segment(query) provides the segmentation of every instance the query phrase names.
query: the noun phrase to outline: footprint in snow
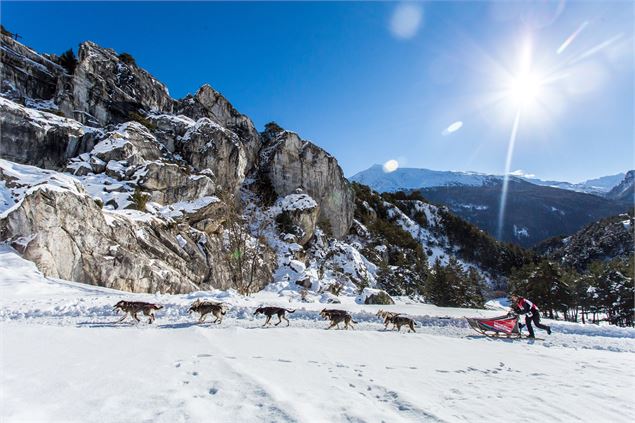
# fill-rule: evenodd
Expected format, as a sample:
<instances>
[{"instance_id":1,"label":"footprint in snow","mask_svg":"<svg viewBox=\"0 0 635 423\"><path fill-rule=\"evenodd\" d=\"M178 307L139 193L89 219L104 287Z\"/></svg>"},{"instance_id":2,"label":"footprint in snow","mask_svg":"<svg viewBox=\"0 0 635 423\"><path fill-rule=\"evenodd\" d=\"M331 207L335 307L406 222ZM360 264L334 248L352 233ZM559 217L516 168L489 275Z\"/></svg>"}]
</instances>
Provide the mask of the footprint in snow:
<instances>
[{"instance_id":1,"label":"footprint in snow","mask_svg":"<svg viewBox=\"0 0 635 423\"><path fill-rule=\"evenodd\" d=\"M218 393L218 389L213 387L209 389L208 393L211 395L216 395Z\"/></svg>"}]
</instances>

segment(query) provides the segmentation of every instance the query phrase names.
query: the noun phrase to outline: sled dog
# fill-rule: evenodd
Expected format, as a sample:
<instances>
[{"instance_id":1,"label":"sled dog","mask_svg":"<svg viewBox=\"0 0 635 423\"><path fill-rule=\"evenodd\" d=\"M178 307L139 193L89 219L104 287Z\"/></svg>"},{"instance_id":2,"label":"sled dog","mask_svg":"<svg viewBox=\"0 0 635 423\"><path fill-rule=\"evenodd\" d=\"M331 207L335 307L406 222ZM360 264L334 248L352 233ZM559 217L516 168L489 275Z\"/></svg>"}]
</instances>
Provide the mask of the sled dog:
<instances>
[{"instance_id":1,"label":"sled dog","mask_svg":"<svg viewBox=\"0 0 635 423\"><path fill-rule=\"evenodd\" d=\"M414 328L415 323L414 320L408 317L402 316L400 315L396 315L390 318L390 322L395 326L396 326L398 331L400 331L401 327L404 326L408 326L409 328L408 332L413 331L411 332L416 332Z\"/></svg>"},{"instance_id":2,"label":"sled dog","mask_svg":"<svg viewBox=\"0 0 635 423\"><path fill-rule=\"evenodd\" d=\"M331 325L325 329L327 330L332 328L336 326L339 328L339 324L343 322L345 323L344 330L349 328L354 329L353 323L357 324L357 322L353 320L351 315L347 311L343 310L330 309L324 309L320 312L320 316L331 321Z\"/></svg>"},{"instance_id":3,"label":"sled dog","mask_svg":"<svg viewBox=\"0 0 635 423\"><path fill-rule=\"evenodd\" d=\"M198 323L203 323L205 320L207 315L211 313L216 319L211 323L222 323L222 320L227 311L225 305L222 303L217 303L209 301L202 301L198 298L191 306L188 311L188 314L199 313L200 315Z\"/></svg>"},{"instance_id":4,"label":"sled dog","mask_svg":"<svg viewBox=\"0 0 635 423\"><path fill-rule=\"evenodd\" d=\"M393 324L393 330L396 327L394 323L392 323L391 319L399 315L401 313L396 313L382 310L380 309L377 313L377 317L378 317L384 320L385 329L386 331L389 324Z\"/></svg>"},{"instance_id":5,"label":"sled dog","mask_svg":"<svg viewBox=\"0 0 635 423\"><path fill-rule=\"evenodd\" d=\"M270 323L270 321L273 315L277 315L279 320L275 325L276 326L280 324L283 318L287 323L288 327L290 323L286 317L286 313L294 313L296 310L289 310L284 308L278 307L258 307L254 313L254 316L259 314L263 314L267 317L263 327Z\"/></svg>"},{"instance_id":6,"label":"sled dog","mask_svg":"<svg viewBox=\"0 0 635 423\"><path fill-rule=\"evenodd\" d=\"M150 324L156 319L155 315L155 311L163 308L163 306L156 304L144 302L136 301L125 301L121 300L113 307L118 313L119 309L125 313L123 317L115 323L120 323L129 315L134 318L137 322L141 322L137 316L137 313L142 312L145 316L149 316L148 324Z\"/></svg>"}]
</instances>

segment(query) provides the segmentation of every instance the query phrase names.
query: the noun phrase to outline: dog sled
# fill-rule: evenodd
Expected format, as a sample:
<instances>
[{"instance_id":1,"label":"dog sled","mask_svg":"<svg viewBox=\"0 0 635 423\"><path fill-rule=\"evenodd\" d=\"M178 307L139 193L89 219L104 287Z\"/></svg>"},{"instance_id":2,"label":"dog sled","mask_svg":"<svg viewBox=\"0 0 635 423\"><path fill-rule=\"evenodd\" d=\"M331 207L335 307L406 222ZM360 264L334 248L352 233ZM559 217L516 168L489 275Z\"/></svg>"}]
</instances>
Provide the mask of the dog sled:
<instances>
[{"instance_id":1,"label":"dog sled","mask_svg":"<svg viewBox=\"0 0 635 423\"><path fill-rule=\"evenodd\" d=\"M465 317L472 329L473 329L480 334L494 338L522 338L517 315L505 315L491 318L473 318Z\"/></svg>"}]
</instances>

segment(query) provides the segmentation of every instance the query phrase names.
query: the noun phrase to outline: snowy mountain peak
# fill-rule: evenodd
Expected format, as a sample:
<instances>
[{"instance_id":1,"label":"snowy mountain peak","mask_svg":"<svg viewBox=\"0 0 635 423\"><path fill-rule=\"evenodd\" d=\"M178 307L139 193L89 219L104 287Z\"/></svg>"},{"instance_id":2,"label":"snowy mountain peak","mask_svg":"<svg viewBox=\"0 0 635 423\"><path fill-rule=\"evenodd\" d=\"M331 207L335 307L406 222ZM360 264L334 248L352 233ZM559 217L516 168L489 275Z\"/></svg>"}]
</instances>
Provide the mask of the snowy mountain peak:
<instances>
[{"instance_id":1,"label":"snowy mountain peak","mask_svg":"<svg viewBox=\"0 0 635 423\"><path fill-rule=\"evenodd\" d=\"M349 178L352 181L367 185L380 192L393 192L403 190L449 186L478 186L497 181L502 181L503 175L494 175L470 171L441 171L422 168L400 168L392 172L385 172L382 165L374 164L369 168L356 174ZM510 173L511 177L521 179L536 185L545 186L599 195L604 195L621 182L626 174L621 173L588 180L578 183L547 180L542 180L531 175L520 172Z\"/></svg>"},{"instance_id":2,"label":"snowy mountain peak","mask_svg":"<svg viewBox=\"0 0 635 423\"><path fill-rule=\"evenodd\" d=\"M377 191L382 192L393 192L401 190L405 190L430 187L455 185L480 186L486 182L498 178L477 172L439 171L427 169L411 168L401 168L389 173L385 172L382 165L376 164L367 169L352 176L349 180L367 185Z\"/></svg>"}]
</instances>

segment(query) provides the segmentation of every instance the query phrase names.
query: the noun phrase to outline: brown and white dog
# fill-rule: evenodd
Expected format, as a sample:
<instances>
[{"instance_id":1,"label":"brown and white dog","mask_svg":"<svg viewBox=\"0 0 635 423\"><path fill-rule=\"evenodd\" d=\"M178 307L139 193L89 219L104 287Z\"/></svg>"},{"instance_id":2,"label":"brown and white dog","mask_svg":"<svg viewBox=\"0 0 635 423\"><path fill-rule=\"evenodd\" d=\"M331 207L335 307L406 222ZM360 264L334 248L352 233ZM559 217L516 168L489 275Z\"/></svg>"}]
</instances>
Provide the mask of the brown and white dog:
<instances>
[{"instance_id":1,"label":"brown and white dog","mask_svg":"<svg viewBox=\"0 0 635 423\"><path fill-rule=\"evenodd\" d=\"M258 307L254 313L254 316L258 314L263 314L267 317L263 327L270 323L270 321L273 315L277 315L279 319L279 322L275 324L275 326L279 325L283 319L287 321L287 327L290 323L286 317L286 313L294 313L296 310L289 310L284 308L278 307Z\"/></svg>"},{"instance_id":2,"label":"brown and white dog","mask_svg":"<svg viewBox=\"0 0 635 423\"><path fill-rule=\"evenodd\" d=\"M188 311L189 315L194 312L201 314L199 318L198 323L203 323L207 315L211 313L216 319L211 323L222 323L223 316L226 314L226 308L225 304L208 301L202 301L198 298L191 306Z\"/></svg>"},{"instance_id":3,"label":"brown and white dog","mask_svg":"<svg viewBox=\"0 0 635 423\"><path fill-rule=\"evenodd\" d=\"M376 316L384 320L385 329L386 331L389 324L393 324L393 329L397 328L395 327L397 326L392 323L391 319L401 314L382 310L381 309L377 312Z\"/></svg>"},{"instance_id":4,"label":"brown and white dog","mask_svg":"<svg viewBox=\"0 0 635 423\"><path fill-rule=\"evenodd\" d=\"M320 316L331 321L331 325L325 329L327 330L332 328L336 326L339 328L339 324L343 322L345 323L344 330L349 328L354 329L353 323L357 324L357 322L353 320L351 315L347 311L343 310L331 309L324 309L320 312Z\"/></svg>"},{"instance_id":5,"label":"brown and white dog","mask_svg":"<svg viewBox=\"0 0 635 423\"><path fill-rule=\"evenodd\" d=\"M145 316L149 316L148 324L151 324L156 318L154 312L163 308L163 306L156 304L144 302L136 301L125 301L121 300L113 307L118 313L119 309L125 313L123 317L115 323L121 323L130 314L137 322L141 322L137 316L137 313L142 312Z\"/></svg>"}]
</instances>

